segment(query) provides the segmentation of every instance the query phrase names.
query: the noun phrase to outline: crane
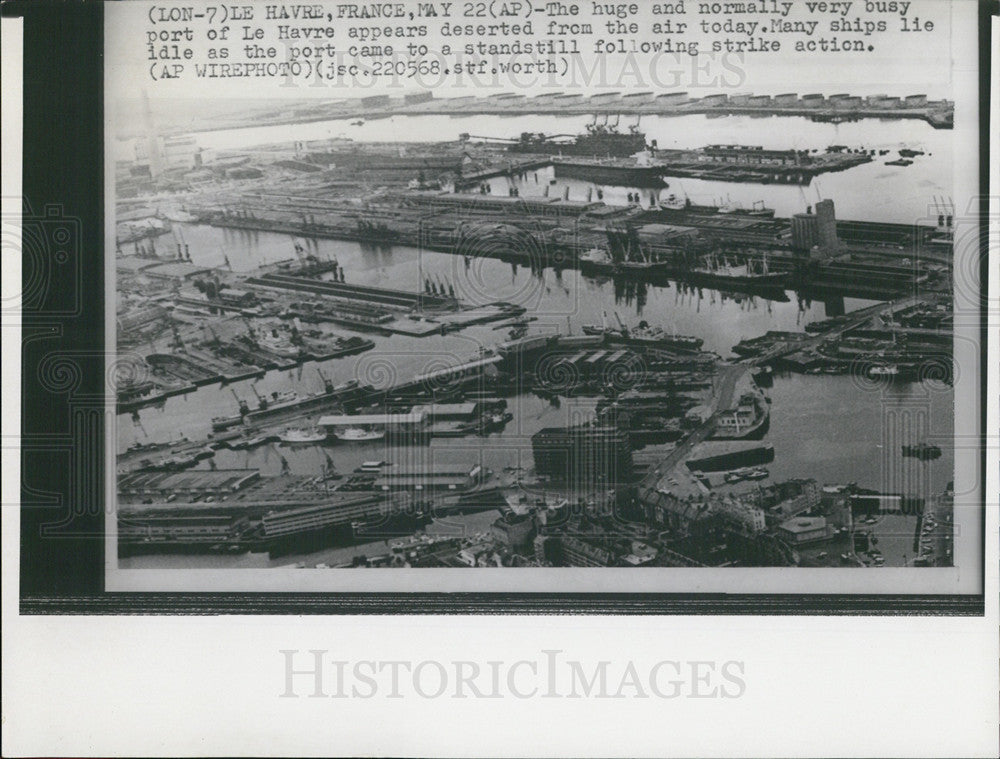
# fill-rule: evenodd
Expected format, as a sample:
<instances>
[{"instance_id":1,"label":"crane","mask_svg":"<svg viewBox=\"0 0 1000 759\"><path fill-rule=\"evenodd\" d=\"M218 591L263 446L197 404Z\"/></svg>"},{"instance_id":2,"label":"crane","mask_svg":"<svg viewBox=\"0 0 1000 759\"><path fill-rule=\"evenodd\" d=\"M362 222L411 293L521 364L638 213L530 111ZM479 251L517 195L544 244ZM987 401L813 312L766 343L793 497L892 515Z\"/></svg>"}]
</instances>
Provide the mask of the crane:
<instances>
[{"instance_id":1,"label":"crane","mask_svg":"<svg viewBox=\"0 0 1000 759\"><path fill-rule=\"evenodd\" d=\"M266 410L268 406L268 401L266 397L261 395L257 390L254 384L251 384L250 387L252 391L258 400L258 408L261 410Z\"/></svg>"},{"instance_id":2,"label":"crane","mask_svg":"<svg viewBox=\"0 0 1000 759\"><path fill-rule=\"evenodd\" d=\"M185 346L180 335L176 322L171 322L172 333L174 340L174 346L179 349L183 351L185 348Z\"/></svg>"},{"instance_id":3,"label":"crane","mask_svg":"<svg viewBox=\"0 0 1000 759\"><path fill-rule=\"evenodd\" d=\"M316 369L322 381L323 381L324 389L327 394L331 394L334 390L334 386L332 382L323 372L321 368L317 365Z\"/></svg>"},{"instance_id":4,"label":"crane","mask_svg":"<svg viewBox=\"0 0 1000 759\"><path fill-rule=\"evenodd\" d=\"M245 316L241 316L241 317L247 328L248 334L252 342L256 346L257 344L257 338L256 333L249 319Z\"/></svg>"},{"instance_id":5,"label":"crane","mask_svg":"<svg viewBox=\"0 0 1000 759\"><path fill-rule=\"evenodd\" d=\"M230 391L234 398L237 402L240 413L241 416L245 416L249 411L249 407L247 403L238 396L234 390L230 387Z\"/></svg>"}]
</instances>

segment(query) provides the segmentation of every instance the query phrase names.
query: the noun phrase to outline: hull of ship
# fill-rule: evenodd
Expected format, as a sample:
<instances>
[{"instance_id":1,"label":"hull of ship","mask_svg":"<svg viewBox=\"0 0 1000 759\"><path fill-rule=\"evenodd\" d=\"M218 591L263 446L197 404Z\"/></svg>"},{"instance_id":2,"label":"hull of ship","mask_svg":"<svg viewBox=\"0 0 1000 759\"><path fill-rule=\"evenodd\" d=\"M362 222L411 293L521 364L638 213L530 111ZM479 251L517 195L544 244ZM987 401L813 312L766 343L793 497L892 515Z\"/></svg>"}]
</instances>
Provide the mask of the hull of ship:
<instances>
[{"instance_id":1,"label":"hull of ship","mask_svg":"<svg viewBox=\"0 0 1000 759\"><path fill-rule=\"evenodd\" d=\"M386 432L375 433L361 437L346 436L343 432L334 432L334 436L339 442L346 443L365 443L377 441L385 439L386 435Z\"/></svg>"},{"instance_id":2,"label":"hull of ship","mask_svg":"<svg viewBox=\"0 0 1000 759\"><path fill-rule=\"evenodd\" d=\"M695 344L666 338L662 339L656 338L626 337L613 333L605 332L600 328L585 326L582 329L585 335L601 336L608 342L627 347L636 347L653 349L697 351L700 347L701 343Z\"/></svg>"},{"instance_id":3,"label":"hull of ship","mask_svg":"<svg viewBox=\"0 0 1000 759\"><path fill-rule=\"evenodd\" d=\"M359 401L363 394L359 388L353 388L346 391L336 391L285 403L272 405L265 409L258 409L247 414L247 422L256 422L288 415L300 415L305 413L326 410Z\"/></svg>"},{"instance_id":4,"label":"hull of ship","mask_svg":"<svg viewBox=\"0 0 1000 759\"><path fill-rule=\"evenodd\" d=\"M730 470L736 468L748 466L759 466L771 463L774 459L774 447L768 443L730 452L720 453L689 460L687 467L693 471L710 473Z\"/></svg>"},{"instance_id":5,"label":"hull of ship","mask_svg":"<svg viewBox=\"0 0 1000 759\"><path fill-rule=\"evenodd\" d=\"M772 294L785 296L785 289L789 282L789 275L785 273L776 273L754 276L734 276L705 271L688 271L683 274L683 280L697 286L704 286L725 291L743 292L757 294Z\"/></svg>"},{"instance_id":6,"label":"hull of ship","mask_svg":"<svg viewBox=\"0 0 1000 759\"><path fill-rule=\"evenodd\" d=\"M287 438L279 437L279 441L284 445L289 446L302 446L319 445L327 441L326 436L313 436L315 437L303 438Z\"/></svg>"},{"instance_id":7,"label":"hull of ship","mask_svg":"<svg viewBox=\"0 0 1000 759\"><path fill-rule=\"evenodd\" d=\"M709 438L712 440L762 440L769 430L769 423L770 417L769 413L764 412L761 418L753 425L738 432L734 431L717 431Z\"/></svg>"},{"instance_id":8,"label":"hull of ship","mask_svg":"<svg viewBox=\"0 0 1000 759\"><path fill-rule=\"evenodd\" d=\"M600 184L627 187L641 187L658 188L663 186L664 169L659 167L618 166L595 163L573 162L557 162L553 164L555 177L560 178L578 179Z\"/></svg>"},{"instance_id":9,"label":"hull of ship","mask_svg":"<svg viewBox=\"0 0 1000 759\"><path fill-rule=\"evenodd\" d=\"M580 271L586 275L600 275L626 277L665 277L676 273L676 266L668 262L656 262L648 263L600 261L580 260L579 265Z\"/></svg>"}]
</instances>

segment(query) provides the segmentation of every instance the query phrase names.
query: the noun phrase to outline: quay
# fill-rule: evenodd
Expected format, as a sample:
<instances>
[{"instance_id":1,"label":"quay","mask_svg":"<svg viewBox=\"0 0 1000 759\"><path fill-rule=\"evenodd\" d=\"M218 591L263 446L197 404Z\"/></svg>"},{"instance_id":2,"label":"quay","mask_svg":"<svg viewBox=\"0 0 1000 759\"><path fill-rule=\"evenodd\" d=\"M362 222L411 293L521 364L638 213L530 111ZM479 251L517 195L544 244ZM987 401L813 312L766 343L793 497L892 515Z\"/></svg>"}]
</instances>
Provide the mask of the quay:
<instances>
[{"instance_id":1,"label":"quay","mask_svg":"<svg viewBox=\"0 0 1000 759\"><path fill-rule=\"evenodd\" d=\"M249 228L336 239L359 240L358 221L361 217L373 224L391 224L392 237L380 236L380 244L404 245L466 256L488 256L537 267L578 268L589 250L608 250L605 274L640 277L664 276L699 284L690 262L692 253L698 258L726 256L759 269L788 273L788 284L798 289L829 289L862 297L892 297L927 279L944 279L949 275L951 249L950 228L944 226L874 223L835 219L830 200L816 203L817 210L782 219L740 211L725 213L713 207L643 209L639 207L541 197L526 198L426 191L400 191L372 198L366 211L331 204L325 213L315 214L307 225L294 221L293 211L272 211L266 201L244 198L248 213L238 216L206 208L194 211L203 223L224 227ZM733 278L729 285L737 289L752 282ZM614 247L625 248L616 261ZM825 246L817 256L816 245Z\"/></svg>"}]
</instances>

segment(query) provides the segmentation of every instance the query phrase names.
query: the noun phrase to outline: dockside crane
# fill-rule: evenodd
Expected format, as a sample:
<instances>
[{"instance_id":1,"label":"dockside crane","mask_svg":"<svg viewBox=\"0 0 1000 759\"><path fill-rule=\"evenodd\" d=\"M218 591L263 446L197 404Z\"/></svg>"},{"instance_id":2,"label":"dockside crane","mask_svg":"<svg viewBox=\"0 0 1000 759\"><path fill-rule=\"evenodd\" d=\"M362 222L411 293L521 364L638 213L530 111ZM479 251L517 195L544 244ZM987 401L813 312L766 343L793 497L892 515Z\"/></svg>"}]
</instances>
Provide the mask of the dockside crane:
<instances>
[{"instance_id":1,"label":"dockside crane","mask_svg":"<svg viewBox=\"0 0 1000 759\"><path fill-rule=\"evenodd\" d=\"M241 417L246 416L250 411L248 403L244 400L240 398L232 388L230 388L230 391L237 403Z\"/></svg>"},{"instance_id":2,"label":"dockside crane","mask_svg":"<svg viewBox=\"0 0 1000 759\"><path fill-rule=\"evenodd\" d=\"M262 396L257 390L254 384L251 384L250 387L252 391L256 397L258 401L258 406L259 410L266 410L268 407L268 400L266 396Z\"/></svg>"},{"instance_id":3,"label":"dockside crane","mask_svg":"<svg viewBox=\"0 0 1000 759\"><path fill-rule=\"evenodd\" d=\"M320 377L323 383L325 394L332 394L334 390L334 386L332 380L325 375L321 368L317 365L316 370Z\"/></svg>"},{"instance_id":4,"label":"dockside crane","mask_svg":"<svg viewBox=\"0 0 1000 759\"><path fill-rule=\"evenodd\" d=\"M254 347L258 347L259 345L256 332L253 327L249 319L245 316L241 316L241 318L247 328L247 332L251 343Z\"/></svg>"}]
</instances>

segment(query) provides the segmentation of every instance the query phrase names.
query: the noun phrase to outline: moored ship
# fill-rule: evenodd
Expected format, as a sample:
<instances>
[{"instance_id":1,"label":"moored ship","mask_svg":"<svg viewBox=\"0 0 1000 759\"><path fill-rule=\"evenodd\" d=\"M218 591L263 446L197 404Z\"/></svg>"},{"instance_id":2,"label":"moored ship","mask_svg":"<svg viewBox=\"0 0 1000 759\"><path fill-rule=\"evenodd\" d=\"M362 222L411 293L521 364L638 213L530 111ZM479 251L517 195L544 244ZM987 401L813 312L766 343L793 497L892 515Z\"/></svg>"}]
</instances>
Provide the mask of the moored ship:
<instances>
[{"instance_id":1,"label":"moored ship","mask_svg":"<svg viewBox=\"0 0 1000 759\"><path fill-rule=\"evenodd\" d=\"M279 434L279 441L286 444L317 444L327 440L327 435L326 431L320 428L290 428Z\"/></svg>"},{"instance_id":2,"label":"moored ship","mask_svg":"<svg viewBox=\"0 0 1000 759\"><path fill-rule=\"evenodd\" d=\"M339 440L343 442L365 442L384 439L386 432L384 429L379 429L367 427L349 427L335 430L333 434Z\"/></svg>"},{"instance_id":3,"label":"moored ship","mask_svg":"<svg viewBox=\"0 0 1000 759\"><path fill-rule=\"evenodd\" d=\"M556 140L569 135L549 135L526 132L522 133L518 141L508 147L508 151L516 153L558 153L575 156L593 156L628 157L647 149L646 135L638 130L638 123L630 126L627 132L618 131L617 124L597 123L596 116L594 121L587 125L585 134L576 135L572 142L561 142Z\"/></svg>"},{"instance_id":4,"label":"moored ship","mask_svg":"<svg viewBox=\"0 0 1000 759\"><path fill-rule=\"evenodd\" d=\"M581 271L585 274L596 274L634 276L642 274L649 275L665 275L676 271L676 266L671 262L640 259L631 260L625 259L616 260L605 250L598 248L594 248L580 255L578 262Z\"/></svg>"},{"instance_id":5,"label":"moored ship","mask_svg":"<svg viewBox=\"0 0 1000 759\"><path fill-rule=\"evenodd\" d=\"M666 168L660 165L649 165L631 158L593 159L575 158L560 158L553 161L554 173L555 177L583 180L598 184L625 187L644 187L653 188L662 186Z\"/></svg>"},{"instance_id":6,"label":"moored ship","mask_svg":"<svg viewBox=\"0 0 1000 759\"><path fill-rule=\"evenodd\" d=\"M607 327L605 313L602 325L585 325L581 328L586 335L601 336L607 341L633 347L659 348L673 350L698 351L701 347L704 341L697 337L681 335L667 332L661 328L652 326L645 321L640 321L636 327L632 328L627 327L616 314L616 318L619 324L618 328Z\"/></svg>"},{"instance_id":7,"label":"moored ship","mask_svg":"<svg viewBox=\"0 0 1000 759\"><path fill-rule=\"evenodd\" d=\"M747 292L765 294L771 292L784 294L784 289L790 276L785 272L773 272L769 270L766 255L761 261L749 258L742 264L734 263L724 260L720 261L714 257L700 265L687 269L682 278L693 284Z\"/></svg>"}]
</instances>

